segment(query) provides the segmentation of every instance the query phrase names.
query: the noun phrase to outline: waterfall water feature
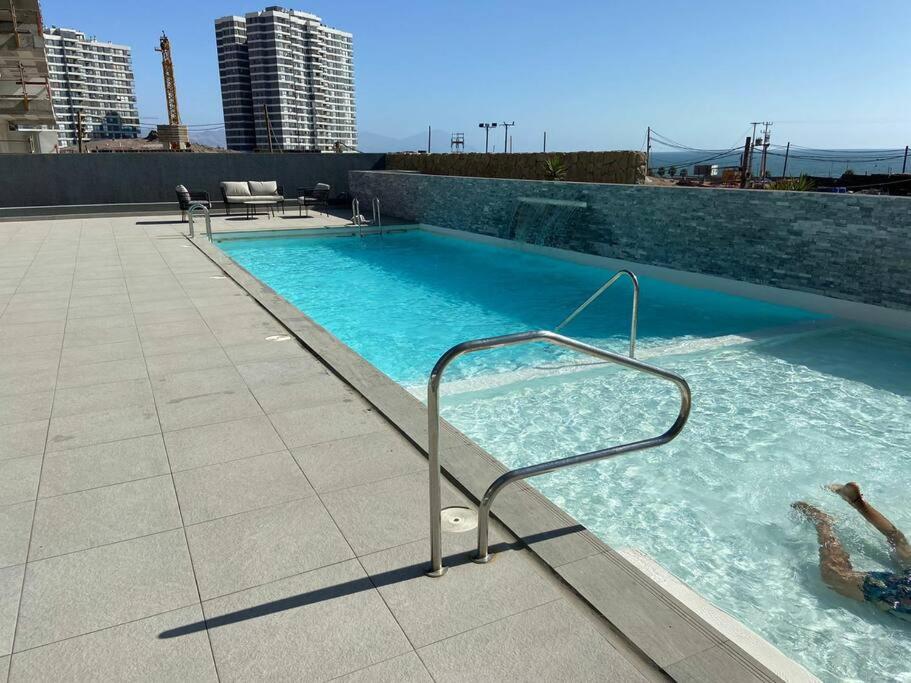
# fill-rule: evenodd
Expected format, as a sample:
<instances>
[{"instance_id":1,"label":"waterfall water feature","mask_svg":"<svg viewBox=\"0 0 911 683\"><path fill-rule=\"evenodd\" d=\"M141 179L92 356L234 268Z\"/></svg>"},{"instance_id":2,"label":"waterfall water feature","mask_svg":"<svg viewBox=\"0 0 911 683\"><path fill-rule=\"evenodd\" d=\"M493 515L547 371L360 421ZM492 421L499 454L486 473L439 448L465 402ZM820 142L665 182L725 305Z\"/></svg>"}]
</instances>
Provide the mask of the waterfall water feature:
<instances>
[{"instance_id":1,"label":"waterfall water feature","mask_svg":"<svg viewBox=\"0 0 911 683\"><path fill-rule=\"evenodd\" d=\"M507 234L508 239L546 246L559 246L565 243L564 238L574 218L582 209L587 208L587 203L583 201L566 200L530 197L519 197Z\"/></svg>"}]
</instances>

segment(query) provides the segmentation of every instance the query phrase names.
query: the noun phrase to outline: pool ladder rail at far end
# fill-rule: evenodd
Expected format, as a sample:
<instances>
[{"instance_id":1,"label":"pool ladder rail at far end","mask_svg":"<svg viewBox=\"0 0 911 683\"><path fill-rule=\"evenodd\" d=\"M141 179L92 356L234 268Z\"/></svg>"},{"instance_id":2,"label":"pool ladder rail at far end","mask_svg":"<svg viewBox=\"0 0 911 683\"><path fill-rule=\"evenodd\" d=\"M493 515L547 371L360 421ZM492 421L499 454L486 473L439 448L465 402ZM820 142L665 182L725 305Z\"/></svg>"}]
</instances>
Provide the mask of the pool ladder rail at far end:
<instances>
[{"instance_id":1,"label":"pool ladder rail at far end","mask_svg":"<svg viewBox=\"0 0 911 683\"><path fill-rule=\"evenodd\" d=\"M380 205L380 198L374 197L371 202L372 210L372 220L368 220L361 214L360 209L359 201L356 197L352 201L352 223L359 228L359 236L364 237L363 226L372 224L379 228L379 234L383 237L382 221Z\"/></svg>"}]
</instances>

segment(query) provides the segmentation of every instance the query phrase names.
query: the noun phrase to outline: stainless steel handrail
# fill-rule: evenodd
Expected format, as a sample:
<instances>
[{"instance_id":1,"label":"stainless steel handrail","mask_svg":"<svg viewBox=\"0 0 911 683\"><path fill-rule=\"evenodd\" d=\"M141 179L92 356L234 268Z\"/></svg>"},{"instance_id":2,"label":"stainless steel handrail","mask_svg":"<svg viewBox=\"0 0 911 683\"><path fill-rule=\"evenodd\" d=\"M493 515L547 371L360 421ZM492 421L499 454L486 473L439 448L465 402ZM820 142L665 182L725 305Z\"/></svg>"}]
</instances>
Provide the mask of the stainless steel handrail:
<instances>
[{"instance_id":1,"label":"stainless steel handrail","mask_svg":"<svg viewBox=\"0 0 911 683\"><path fill-rule=\"evenodd\" d=\"M638 318L639 290L639 284L637 276L633 272L624 269L617 272L612 277L556 327L553 331L558 332L565 327L619 279L624 276L629 277L633 285L631 324L629 347L629 358L635 358Z\"/></svg>"},{"instance_id":2,"label":"stainless steel handrail","mask_svg":"<svg viewBox=\"0 0 911 683\"><path fill-rule=\"evenodd\" d=\"M383 235L381 215L380 206L380 200L378 197L374 197L372 201L373 224L379 228L380 236Z\"/></svg>"},{"instance_id":3,"label":"stainless steel handrail","mask_svg":"<svg viewBox=\"0 0 911 683\"><path fill-rule=\"evenodd\" d=\"M194 239L195 235L194 214L199 208L203 211L205 218L206 234L210 241L212 240L212 235L210 211L204 203L194 202L189 205L187 212L188 216L189 230L189 236Z\"/></svg>"},{"instance_id":4,"label":"stainless steel handrail","mask_svg":"<svg viewBox=\"0 0 911 683\"><path fill-rule=\"evenodd\" d=\"M509 471L497 478L486 491L479 507L478 548L477 562L489 561L488 533L490 508L499 491L511 482L568 467L616 456L622 454L656 447L670 442L681 432L688 418L691 405L691 392L688 384L681 376L631 358L604 350L556 333L542 330L507 335L464 342L451 348L440 357L431 372L428 388L428 449L430 469L429 480L431 554L431 566L427 574L434 577L442 576L446 571L442 564L441 491L439 453L440 418L439 413L439 391L445 368L458 357L483 350L536 342L545 342L569 348L674 383L680 394L680 407L676 420L669 429L659 436Z\"/></svg>"},{"instance_id":5,"label":"stainless steel handrail","mask_svg":"<svg viewBox=\"0 0 911 683\"><path fill-rule=\"evenodd\" d=\"M363 218L360 213L359 202L358 198L352 198L352 223L358 227L358 232L360 237L363 237L363 225L362 220Z\"/></svg>"}]
</instances>

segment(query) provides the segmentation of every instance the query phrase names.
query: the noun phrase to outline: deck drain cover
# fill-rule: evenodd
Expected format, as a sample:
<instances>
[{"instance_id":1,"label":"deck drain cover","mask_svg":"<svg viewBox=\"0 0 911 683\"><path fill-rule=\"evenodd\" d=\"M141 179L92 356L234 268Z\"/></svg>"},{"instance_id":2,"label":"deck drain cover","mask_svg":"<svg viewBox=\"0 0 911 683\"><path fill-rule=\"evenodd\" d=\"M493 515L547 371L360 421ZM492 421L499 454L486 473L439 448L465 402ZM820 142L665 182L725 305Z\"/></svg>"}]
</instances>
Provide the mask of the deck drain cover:
<instances>
[{"instance_id":1,"label":"deck drain cover","mask_svg":"<svg viewBox=\"0 0 911 683\"><path fill-rule=\"evenodd\" d=\"M227 279L226 276L209 276L209 279L219 279L219 280L223 279Z\"/></svg>"},{"instance_id":2,"label":"deck drain cover","mask_svg":"<svg viewBox=\"0 0 911 683\"><path fill-rule=\"evenodd\" d=\"M460 533L470 531L477 528L478 522L477 514L474 510L463 507L450 507L441 510L441 525L443 531L453 533Z\"/></svg>"},{"instance_id":3,"label":"deck drain cover","mask_svg":"<svg viewBox=\"0 0 911 683\"><path fill-rule=\"evenodd\" d=\"M286 335L274 335L264 338L268 341L276 342L280 342L287 341L291 339L291 337Z\"/></svg>"}]
</instances>

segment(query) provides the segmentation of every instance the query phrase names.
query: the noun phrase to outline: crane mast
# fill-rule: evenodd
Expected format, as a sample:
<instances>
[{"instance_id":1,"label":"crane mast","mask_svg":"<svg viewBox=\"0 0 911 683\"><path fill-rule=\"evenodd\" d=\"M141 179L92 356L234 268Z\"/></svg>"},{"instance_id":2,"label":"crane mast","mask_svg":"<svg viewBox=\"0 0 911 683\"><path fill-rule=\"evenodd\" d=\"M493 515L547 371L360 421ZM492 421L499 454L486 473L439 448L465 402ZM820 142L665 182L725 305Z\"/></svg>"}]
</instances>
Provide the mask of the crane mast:
<instances>
[{"instance_id":1,"label":"crane mast","mask_svg":"<svg viewBox=\"0 0 911 683\"><path fill-rule=\"evenodd\" d=\"M155 50L162 54L162 66L166 99L167 105L169 125L175 126L180 124L180 119L177 98L176 88L170 44L168 37L163 32L160 41L160 47Z\"/></svg>"}]
</instances>

